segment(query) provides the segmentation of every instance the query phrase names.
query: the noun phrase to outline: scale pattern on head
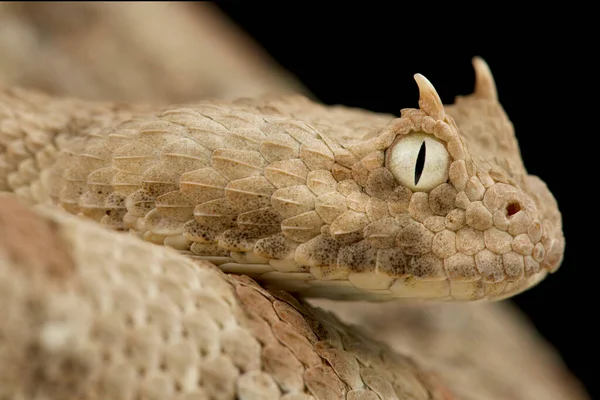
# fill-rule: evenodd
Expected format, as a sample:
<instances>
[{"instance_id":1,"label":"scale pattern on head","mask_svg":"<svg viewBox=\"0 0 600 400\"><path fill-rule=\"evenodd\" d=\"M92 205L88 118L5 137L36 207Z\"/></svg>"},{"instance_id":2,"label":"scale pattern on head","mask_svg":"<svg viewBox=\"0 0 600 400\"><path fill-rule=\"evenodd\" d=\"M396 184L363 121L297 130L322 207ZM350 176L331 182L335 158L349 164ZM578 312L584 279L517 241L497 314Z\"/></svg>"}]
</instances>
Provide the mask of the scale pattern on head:
<instances>
[{"instance_id":1,"label":"scale pattern on head","mask_svg":"<svg viewBox=\"0 0 600 400\"><path fill-rule=\"evenodd\" d=\"M299 96L202 103L168 109L131 120L110 129L94 133L77 144L65 139L62 158L41 176L53 199L71 212L83 214L118 229L129 229L148 241L171 246L192 257L209 260L229 272L249 274L258 280L309 296L356 299L427 298L445 300L503 299L528 288L559 267L564 249L560 214L553 198L543 182L525 171L511 124L498 101L492 76L482 59L475 58L476 92L445 108L433 86L423 75L414 75L420 91L419 109L403 109L400 118L337 106L322 106Z\"/></svg>"}]
</instances>

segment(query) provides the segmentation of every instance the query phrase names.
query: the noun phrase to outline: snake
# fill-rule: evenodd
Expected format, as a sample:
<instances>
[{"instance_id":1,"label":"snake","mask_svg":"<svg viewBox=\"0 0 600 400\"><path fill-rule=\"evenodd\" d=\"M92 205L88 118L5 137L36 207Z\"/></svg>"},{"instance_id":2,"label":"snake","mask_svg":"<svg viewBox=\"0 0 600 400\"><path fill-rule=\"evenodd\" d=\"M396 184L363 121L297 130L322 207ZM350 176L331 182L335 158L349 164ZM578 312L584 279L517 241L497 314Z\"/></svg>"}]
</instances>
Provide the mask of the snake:
<instances>
[{"instance_id":1,"label":"snake","mask_svg":"<svg viewBox=\"0 0 600 400\"><path fill-rule=\"evenodd\" d=\"M82 101L13 88L0 91L0 191L9 192L31 207L9 202L1 219L26 218L21 230L5 237L2 270L3 300L14 308L12 328L24 342L34 341L39 365L23 378L16 367L1 393L53 394L46 398L317 399L454 399L451 391L417 363L382 344L375 344L333 317L296 299L323 298L338 300L385 302L503 300L534 286L561 266L565 246L560 210L545 182L525 170L513 126L499 102L493 76L484 60L474 57L475 91L444 106L432 83L420 73L414 76L419 92L418 108L403 108L399 117L336 105L326 105L295 95L205 101L165 107ZM44 329L35 337L16 315L30 315ZM17 349L0 360L27 360Z\"/></svg>"}]
</instances>

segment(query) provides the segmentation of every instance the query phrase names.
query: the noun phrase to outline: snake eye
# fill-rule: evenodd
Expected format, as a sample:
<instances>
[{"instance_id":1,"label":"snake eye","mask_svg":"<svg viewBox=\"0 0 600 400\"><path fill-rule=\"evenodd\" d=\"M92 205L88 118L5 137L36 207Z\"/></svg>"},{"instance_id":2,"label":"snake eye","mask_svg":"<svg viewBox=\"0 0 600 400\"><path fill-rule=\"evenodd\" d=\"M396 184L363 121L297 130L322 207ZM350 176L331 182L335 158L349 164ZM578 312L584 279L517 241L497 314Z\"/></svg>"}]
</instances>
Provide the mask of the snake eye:
<instances>
[{"instance_id":1,"label":"snake eye","mask_svg":"<svg viewBox=\"0 0 600 400\"><path fill-rule=\"evenodd\" d=\"M430 135L418 132L404 136L399 136L388 150L387 159L387 167L401 184L414 191L428 191L445 182L448 180L448 172L451 161L450 155L443 144Z\"/></svg>"}]
</instances>

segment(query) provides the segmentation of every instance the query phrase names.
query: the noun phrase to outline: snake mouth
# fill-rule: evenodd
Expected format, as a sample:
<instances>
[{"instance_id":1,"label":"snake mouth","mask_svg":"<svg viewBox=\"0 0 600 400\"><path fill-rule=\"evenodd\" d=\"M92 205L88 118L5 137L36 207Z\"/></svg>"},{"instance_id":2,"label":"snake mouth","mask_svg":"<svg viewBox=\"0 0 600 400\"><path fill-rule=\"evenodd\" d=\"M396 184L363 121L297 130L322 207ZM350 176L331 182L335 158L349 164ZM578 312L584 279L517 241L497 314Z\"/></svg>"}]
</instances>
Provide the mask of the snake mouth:
<instances>
[{"instance_id":1,"label":"snake mouth","mask_svg":"<svg viewBox=\"0 0 600 400\"><path fill-rule=\"evenodd\" d=\"M498 300L510 297L537 285L550 272L556 271L562 260L564 244L560 222L551 218L556 214L540 208L539 203L526 193L514 187L500 183L488 188L488 196L474 206L451 210L443 217L434 215L426 218L415 218L406 212L367 223L362 230L344 231L323 228L321 234L297 246L289 259L269 263L277 266L277 270L255 277L269 284L310 297L324 297L340 299L391 300L397 299L449 301ZM484 229L478 229L477 212L485 212L480 207L471 213L471 207L482 206L492 215L492 223ZM354 222L359 215L353 214Z\"/></svg>"},{"instance_id":2,"label":"snake mouth","mask_svg":"<svg viewBox=\"0 0 600 400\"><path fill-rule=\"evenodd\" d=\"M298 246L291 257L279 260L268 260L255 253L230 253L237 262L224 263L220 266L225 272L247 274L269 287L281 289L307 297L319 297L346 300L386 301L390 300L429 301L452 301L497 300L508 298L534 286L544 279L548 272L555 270L562 254L559 238L549 236L551 223L536 223L530 230L534 238L539 235L539 242L533 245L518 235L507 243L507 232L495 228L487 233L482 233L483 239L494 251L486 247L476 251L472 249L443 258L440 250L423 252L415 242L405 241L410 235L397 233L395 237L404 240L404 246L381 248L381 241L389 235L377 234L367 237L357 237L353 243L341 241L328 234L322 234ZM456 237L457 233L442 233L435 242L441 246L444 236ZM460 235L472 234L471 242L476 241L479 234L471 230ZM511 215L517 217L520 210ZM374 246L374 238L380 246Z\"/></svg>"}]
</instances>

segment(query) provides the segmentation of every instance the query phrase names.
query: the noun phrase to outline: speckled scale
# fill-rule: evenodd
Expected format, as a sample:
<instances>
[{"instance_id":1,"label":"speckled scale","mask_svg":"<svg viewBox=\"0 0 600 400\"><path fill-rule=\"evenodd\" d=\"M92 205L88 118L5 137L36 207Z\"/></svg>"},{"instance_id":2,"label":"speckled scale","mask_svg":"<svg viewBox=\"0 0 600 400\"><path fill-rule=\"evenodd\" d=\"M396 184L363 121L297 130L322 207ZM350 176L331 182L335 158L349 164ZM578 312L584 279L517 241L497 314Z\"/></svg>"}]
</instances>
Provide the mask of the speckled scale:
<instances>
[{"instance_id":1,"label":"speckled scale","mask_svg":"<svg viewBox=\"0 0 600 400\"><path fill-rule=\"evenodd\" d=\"M74 164L70 164L74 169L76 165L78 168L84 171L90 172L96 169L107 165L110 161L112 155L110 150L106 147L104 138L94 138L90 140L82 147L74 149L74 154L76 161L72 160L78 164Z\"/></svg>"},{"instance_id":2,"label":"speckled scale","mask_svg":"<svg viewBox=\"0 0 600 400\"><path fill-rule=\"evenodd\" d=\"M323 226L324 222L315 211L309 211L283 220L281 224L281 230L286 237L292 240L300 243L309 240L320 233L321 226Z\"/></svg>"},{"instance_id":3,"label":"speckled scale","mask_svg":"<svg viewBox=\"0 0 600 400\"><path fill-rule=\"evenodd\" d=\"M252 251L258 239L260 239L271 234L270 232L260 228L254 227L236 227L227 230L220 234L218 241L220 247L233 251L248 252Z\"/></svg>"},{"instance_id":4,"label":"speckled scale","mask_svg":"<svg viewBox=\"0 0 600 400\"><path fill-rule=\"evenodd\" d=\"M200 203L219 198L224 197L225 193L225 188L229 181L219 172L215 168L203 168L182 174L179 181L180 190L195 201L196 203Z\"/></svg>"},{"instance_id":5,"label":"speckled scale","mask_svg":"<svg viewBox=\"0 0 600 400\"><path fill-rule=\"evenodd\" d=\"M336 191L337 182L333 175L330 171L326 170L316 170L308 173L307 178L307 187L317 196Z\"/></svg>"},{"instance_id":6,"label":"speckled scale","mask_svg":"<svg viewBox=\"0 0 600 400\"><path fill-rule=\"evenodd\" d=\"M373 271L375 268L377 259L378 249L371 244L370 241L364 240L354 244L340 248L338 254L337 265L343 268L347 268L352 271L359 272L366 272Z\"/></svg>"},{"instance_id":7,"label":"speckled scale","mask_svg":"<svg viewBox=\"0 0 600 400\"><path fill-rule=\"evenodd\" d=\"M370 198L366 193L357 191L349 194L346 198L346 204L350 210L362 213L366 213L366 209L369 202Z\"/></svg>"},{"instance_id":8,"label":"speckled scale","mask_svg":"<svg viewBox=\"0 0 600 400\"><path fill-rule=\"evenodd\" d=\"M348 210L346 199L342 194L336 191L331 192L319 196L315 201L315 209L321 218L327 223L331 224L335 219Z\"/></svg>"},{"instance_id":9,"label":"speckled scale","mask_svg":"<svg viewBox=\"0 0 600 400\"><path fill-rule=\"evenodd\" d=\"M134 216L143 216L154 207L155 200L157 196L155 194L151 193L145 189L139 188L128 194L125 200L125 205L128 211L128 213Z\"/></svg>"},{"instance_id":10,"label":"speckled scale","mask_svg":"<svg viewBox=\"0 0 600 400\"><path fill-rule=\"evenodd\" d=\"M114 191L127 195L132 193L141 188L142 184L142 175L129 173L121 171L117 171L114 175L112 179L112 186Z\"/></svg>"},{"instance_id":11,"label":"speckled scale","mask_svg":"<svg viewBox=\"0 0 600 400\"><path fill-rule=\"evenodd\" d=\"M185 238L192 241L197 242L212 242L216 241L216 236L219 234L217 233L210 235L208 229L210 226L203 224L198 223L196 220L189 220L183 225L183 229L182 233Z\"/></svg>"},{"instance_id":12,"label":"speckled scale","mask_svg":"<svg viewBox=\"0 0 600 400\"><path fill-rule=\"evenodd\" d=\"M352 234L356 232L361 232L364 227L368 225L370 221L365 213L357 212L352 210L348 210L335 219L331 225L330 230L331 234L335 237L343 237Z\"/></svg>"},{"instance_id":13,"label":"speckled scale","mask_svg":"<svg viewBox=\"0 0 600 400\"><path fill-rule=\"evenodd\" d=\"M112 188L112 180L114 176L117 172L114 168L106 167L94 171L90 173L87 177L87 183L89 191L93 192L98 195L107 195L111 192Z\"/></svg>"},{"instance_id":14,"label":"speckled scale","mask_svg":"<svg viewBox=\"0 0 600 400\"><path fill-rule=\"evenodd\" d=\"M358 184L363 187L367 187L370 172L369 171L362 163L363 162L358 162L353 165L352 170L352 179Z\"/></svg>"},{"instance_id":15,"label":"speckled scale","mask_svg":"<svg viewBox=\"0 0 600 400\"><path fill-rule=\"evenodd\" d=\"M77 204L79 198L84 192L86 188L87 171L81 171L80 169L70 168L63 172L62 177L63 181L63 185L59 192L59 199L61 203Z\"/></svg>"},{"instance_id":16,"label":"speckled scale","mask_svg":"<svg viewBox=\"0 0 600 400\"><path fill-rule=\"evenodd\" d=\"M263 169L266 165L266 161L259 152L253 151L230 149L217 149L212 153L211 160L211 165L225 177L230 180L238 179L260 175Z\"/></svg>"},{"instance_id":17,"label":"speckled scale","mask_svg":"<svg viewBox=\"0 0 600 400\"><path fill-rule=\"evenodd\" d=\"M269 162L282 161L297 158L299 155L300 143L288 134L282 133L270 135L260 143L259 150L265 159Z\"/></svg>"},{"instance_id":18,"label":"speckled scale","mask_svg":"<svg viewBox=\"0 0 600 400\"><path fill-rule=\"evenodd\" d=\"M391 172L387 168L381 167L373 170L369 173L365 188L366 192L371 196L381 199L385 199L394 191L398 184Z\"/></svg>"},{"instance_id":19,"label":"speckled scale","mask_svg":"<svg viewBox=\"0 0 600 400\"><path fill-rule=\"evenodd\" d=\"M211 151L203 146L192 140L187 138L182 138L180 139L174 140L162 147L160 157L162 162L167 165L176 172L182 174L186 172L195 170L209 166L209 158L211 154Z\"/></svg>"},{"instance_id":20,"label":"speckled scale","mask_svg":"<svg viewBox=\"0 0 600 400\"><path fill-rule=\"evenodd\" d=\"M104 215L104 203L106 199L112 191L112 179L116 172L113 168L103 168L88 174L87 183L88 190L84 192L80 198L78 203L83 213L91 218L98 220Z\"/></svg>"},{"instance_id":21,"label":"speckled scale","mask_svg":"<svg viewBox=\"0 0 600 400\"><path fill-rule=\"evenodd\" d=\"M332 174L335 179L339 182L353 178L352 177L352 173L350 169L350 168L344 166L336 162L333 166L332 169Z\"/></svg>"},{"instance_id":22,"label":"speckled scale","mask_svg":"<svg viewBox=\"0 0 600 400\"><path fill-rule=\"evenodd\" d=\"M235 180L228 183L225 189L225 197L240 213L269 206L271 202L271 198L276 188L263 176L252 176L246 178Z\"/></svg>"},{"instance_id":23,"label":"speckled scale","mask_svg":"<svg viewBox=\"0 0 600 400\"><path fill-rule=\"evenodd\" d=\"M185 222L193 218L193 213L195 206L195 201L180 191L176 190L164 194L157 197L155 201L155 206L159 214L173 219L178 221Z\"/></svg>"},{"instance_id":24,"label":"speckled scale","mask_svg":"<svg viewBox=\"0 0 600 400\"><path fill-rule=\"evenodd\" d=\"M275 210L280 213L283 217L288 218L313 210L315 202L315 196L307 186L302 185L298 186L293 186L280 189L274 191L270 199L270 203Z\"/></svg>"},{"instance_id":25,"label":"speckled scale","mask_svg":"<svg viewBox=\"0 0 600 400\"><path fill-rule=\"evenodd\" d=\"M138 141L151 147L160 149L161 148L168 143L181 137L182 133L184 132L184 128L176 124L166 121L150 121L141 123L138 128L138 133L137 137Z\"/></svg>"},{"instance_id":26,"label":"speckled scale","mask_svg":"<svg viewBox=\"0 0 600 400\"><path fill-rule=\"evenodd\" d=\"M310 170L330 170L334 163L334 155L327 145L323 141L316 139L309 140L306 140L301 146L299 156L303 160Z\"/></svg>"},{"instance_id":27,"label":"speckled scale","mask_svg":"<svg viewBox=\"0 0 600 400\"><path fill-rule=\"evenodd\" d=\"M159 196L168 192L179 189L180 174L168 168L161 164L157 164L145 171L142 175L142 188L146 190L150 193L156 196Z\"/></svg>"},{"instance_id":28,"label":"speckled scale","mask_svg":"<svg viewBox=\"0 0 600 400\"><path fill-rule=\"evenodd\" d=\"M299 143L303 143L309 140L317 138L316 132L308 125L300 120L277 116L279 117L274 117L268 118L268 123L261 129L270 137L279 134L284 134L290 136Z\"/></svg>"},{"instance_id":29,"label":"speckled scale","mask_svg":"<svg viewBox=\"0 0 600 400\"><path fill-rule=\"evenodd\" d=\"M158 163L160 154L160 150L148 144L142 143L138 141L133 141L119 148L114 152L113 163L114 167L127 172L138 174L142 174L150 167Z\"/></svg>"},{"instance_id":30,"label":"speckled scale","mask_svg":"<svg viewBox=\"0 0 600 400\"><path fill-rule=\"evenodd\" d=\"M384 218L369 224L364 228L363 233L364 238L370 242L373 247L380 248L390 248L394 246L398 233L402 230L403 226L401 222L397 219L392 217Z\"/></svg>"},{"instance_id":31,"label":"speckled scale","mask_svg":"<svg viewBox=\"0 0 600 400\"><path fill-rule=\"evenodd\" d=\"M254 248L255 253L264 257L277 260L284 259L293 259L295 251L298 246L298 243L291 240L281 233L277 233L257 241Z\"/></svg>"},{"instance_id":32,"label":"speckled scale","mask_svg":"<svg viewBox=\"0 0 600 400\"><path fill-rule=\"evenodd\" d=\"M203 225L211 225L215 224L219 225L223 224L225 225L234 224L237 220L238 211L236 207L234 206L224 198L220 198L205 202L197 205L193 211L194 218L197 222Z\"/></svg>"},{"instance_id":33,"label":"speckled scale","mask_svg":"<svg viewBox=\"0 0 600 400\"><path fill-rule=\"evenodd\" d=\"M383 167L384 163L385 155L383 151L374 151L366 156L361 160L362 164L370 171L372 171L378 168Z\"/></svg>"},{"instance_id":34,"label":"speckled scale","mask_svg":"<svg viewBox=\"0 0 600 400\"><path fill-rule=\"evenodd\" d=\"M228 129L222 124L196 110L189 108L181 108L177 109L169 109L164 111L159 114L160 118L165 121L184 126L189 130L195 130L207 132L213 132L217 134L224 135L228 133Z\"/></svg>"},{"instance_id":35,"label":"speckled scale","mask_svg":"<svg viewBox=\"0 0 600 400\"><path fill-rule=\"evenodd\" d=\"M301 264L316 267L324 267L334 265L336 265L337 261L338 252L342 245L341 243L330 236L321 234L313 238L306 242L299 245L295 253L295 261Z\"/></svg>"},{"instance_id":36,"label":"speckled scale","mask_svg":"<svg viewBox=\"0 0 600 400\"><path fill-rule=\"evenodd\" d=\"M409 189L403 186L397 186L387 199L389 212L393 216L397 216L405 214L408 210L411 198L413 194Z\"/></svg>"},{"instance_id":37,"label":"speckled scale","mask_svg":"<svg viewBox=\"0 0 600 400\"><path fill-rule=\"evenodd\" d=\"M222 125L218 125L219 129L208 128L203 125L195 125L188 127L184 134L185 136L198 143L204 147L212 151L225 148L225 139L228 132Z\"/></svg>"},{"instance_id":38,"label":"speckled scale","mask_svg":"<svg viewBox=\"0 0 600 400\"><path fill-rule=\"evenodd\" d=\"M183 230L184 222L160 214L157 209L152 209L144 218L144 225L147 230L153 234L165 236L182 234Z\"/></svg>"},{"instance_id":39,"label":"speckled scale","mask_svg":"<svg viewBox=\"0 0 600 400\"><path fill-rule=\"evenodd\" d=\"M260 144L266 137L265 133L258 128L237 128L231 130L230 134L225 137L224 143L224 147L231 149L237 149L249 151L259 151Z\"/></svg>"},{"instance_id":40,"label":"speckled scale","mask_svg":"<svg viewBox=\"0 0 600 400\"><path fill-rule=\"evenodd\" d=\"M396 238L396 245L404 249L406 254L415 255L423 254L431 251L432 242L434 235L421 224L417 222L412 222L404 227L398 234Z\"/></svg>"},{"instance_id":41,"label":"speckled scale","mask_svg":"<svg viewBox=\"0 0 600 400\"><path fill-rule=\"evenodd\" d=\"M293 158L273 162L266 167L265 166L264 173L265 177L277 188L281 188L306 184L307 176L309 171L305 163L300 159Z\"/></svg>"},{"instance_id":42,"label":"speckled scale","mask_svg":"<svg viewBox=\"0 0 600 400\"><path fill-rule=\"evenodd\" d=\"M429 281L444 280L448 278L446 271L444 269L444 264L443 259L430 252L428 253L410 258L406 271L410 275L418 279Z\"/></svg>"},{"instance_id":43,"label":"speckled scale","mask_svg":"<svg viewBox=\"0 0 600 400\"><path fill-rule=\"evenodd\" d=\"M126 144L134 141L137 134L137 130L130 127L122 126L118 126L108 134L105 143L106 148L113 152L122 147Z\"/></svg>"}]
</instances>

